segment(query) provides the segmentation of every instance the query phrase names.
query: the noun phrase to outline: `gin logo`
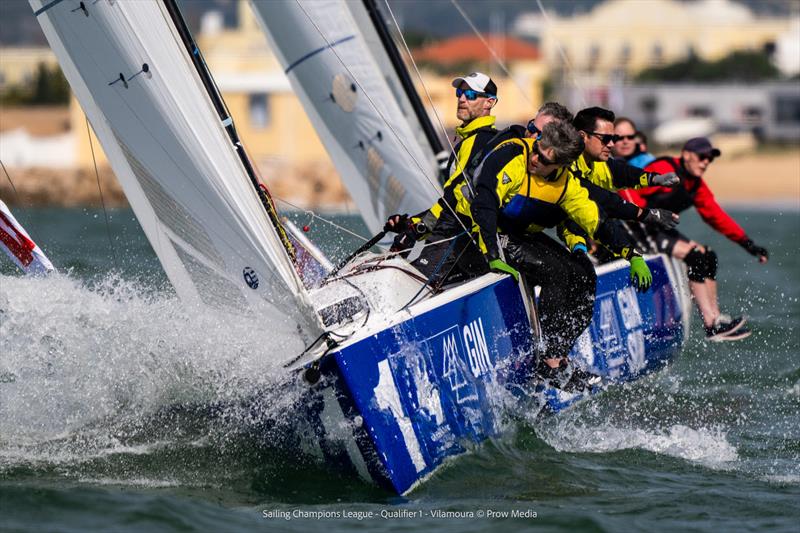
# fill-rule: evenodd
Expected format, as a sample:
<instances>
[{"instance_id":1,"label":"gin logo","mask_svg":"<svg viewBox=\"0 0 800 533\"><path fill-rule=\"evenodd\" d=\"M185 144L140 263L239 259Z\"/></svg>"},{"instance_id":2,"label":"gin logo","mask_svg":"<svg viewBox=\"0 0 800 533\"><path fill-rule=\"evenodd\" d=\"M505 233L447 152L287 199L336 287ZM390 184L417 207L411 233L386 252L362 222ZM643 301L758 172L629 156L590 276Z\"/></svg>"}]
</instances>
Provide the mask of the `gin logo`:
<instances>
[{"instance_id":1,"label":"gin logo","mask_svg":"<svg viewBox=\"0 0 800 533\"><path fill-rule=\"evenodd\" d=\"M473 376L477 377L485 373L488 373L491 366L482 320L478 318L463 327L463 337L466 348L468 359Z\"/></svg>"}]
</instances>

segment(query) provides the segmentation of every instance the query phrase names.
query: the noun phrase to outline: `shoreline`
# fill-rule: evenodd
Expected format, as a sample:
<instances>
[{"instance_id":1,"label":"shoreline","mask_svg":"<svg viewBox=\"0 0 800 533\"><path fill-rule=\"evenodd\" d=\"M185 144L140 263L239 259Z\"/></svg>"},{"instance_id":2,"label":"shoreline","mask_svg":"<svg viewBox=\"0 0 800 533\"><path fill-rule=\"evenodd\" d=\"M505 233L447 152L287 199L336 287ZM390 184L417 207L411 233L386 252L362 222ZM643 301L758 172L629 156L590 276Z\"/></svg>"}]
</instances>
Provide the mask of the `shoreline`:
<instances>
[{"instance_id":1,"label":"shoreline","mask_svg":"<svg viewBox=\"0 0 800 533\"><path fill-rule=\"evenodd\" d=\"M800 145L776 152L754 152L716 161L709 169L704 179L721 205L733 207L751 207L757 209L800 209ZM100 207L104 201L106 208L128 207L123 190L109 166L101 166L96 174L94 169L7 168L8 175L0 178L0 196L11 208L28 207ZM355 213L358 209L347 193L330 163L314 167L292 168L280 167L266 168L266 175L282 177L265 180L276 201L289 211L309 210L333 214Z\"/></svg>"}]
</instances>

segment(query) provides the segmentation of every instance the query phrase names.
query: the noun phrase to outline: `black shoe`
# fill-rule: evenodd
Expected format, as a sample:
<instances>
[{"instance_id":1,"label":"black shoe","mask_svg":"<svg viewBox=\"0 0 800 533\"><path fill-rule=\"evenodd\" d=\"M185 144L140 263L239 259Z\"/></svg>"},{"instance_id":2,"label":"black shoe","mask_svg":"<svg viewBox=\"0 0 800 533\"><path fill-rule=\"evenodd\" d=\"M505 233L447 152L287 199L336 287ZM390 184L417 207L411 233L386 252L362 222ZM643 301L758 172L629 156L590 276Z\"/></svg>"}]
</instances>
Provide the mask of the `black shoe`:
<instances>
[{"instance_id":1,"label":"black shoe","mask_svg":"<svg viewBox=\"0 0 800 533\"><path fill-rule=\"evenodd\" d=\"M557 368L550 367L541 361L537 367L536 376L541 380L548 383L555 388L568 392L581 392L588 389L590 390L600 385L602 380L600 376L587 372L571 363L568 363L566 359L562 359L560 364Z\"/></svg>"},{"instance_id":2,"label":"black shoe","mask_svg":"<svg viewBox=\"0 0 800 533\"><path fill-rule=\"evenodd\" d=\"M717 319L712 327L706 327L706 340L716 342L740 340L749 337L752 333L747 327L743 327L746 321L746 317L740 317L732 318L722 315Z\"/></svg>"},{"instance_id":3,"label":"black shoe","mask_svg":"<svg viewBox=\"0 0 800 533\"><path fill-rule=\"evenodd\" d=\"M580 368L573 366L573 370L567 382L560 388L567 392L581 392L587 390L591 392L593 389L600 386L602 382L602 377L598 375L588 372Z\"/></svg>"},{"instance_id":4,"label":"black shoe","mask_svg":"<svg viewBox=\"0 0 800 533\"><path fill-rule=\"evenodd\" d=\"M540 359L536 367L535 376L542 381L546 381L555 384L567 379L569 375L563 375L567 372L568 366L566 359L561 359L558 367L551 367L545 363Z\"/></svg>"}]
</instances>

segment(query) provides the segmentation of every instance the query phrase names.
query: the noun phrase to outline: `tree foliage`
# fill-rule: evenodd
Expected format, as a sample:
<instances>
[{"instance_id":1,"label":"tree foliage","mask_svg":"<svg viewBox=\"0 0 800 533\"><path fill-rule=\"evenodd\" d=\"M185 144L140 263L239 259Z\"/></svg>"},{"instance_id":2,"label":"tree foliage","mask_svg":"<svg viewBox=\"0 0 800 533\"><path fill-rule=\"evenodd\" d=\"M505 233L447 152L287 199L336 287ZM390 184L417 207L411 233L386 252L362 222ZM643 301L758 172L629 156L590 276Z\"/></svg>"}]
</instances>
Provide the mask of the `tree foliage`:
<instances>
[{"instance_id":1,"label":"tree foliage","mask_svg":"<svg viewBox=\"0 0 800 533\"><path fill-rule=\"evenodd\" d=\"M41 105L65 105L69 103L70 95L69 85L59 67L48 68L44 63L39 63L36 73L30 83L12 85L5 90L0 98L3 104L8 105L32 106Z\"/></svg>"},{"instance_id":2,"label":"tree foliage","mask_svg":"<svg viewBox=\"0 0 800 533\"><path fill-rule=\"evenodd\" d=\"M706 61L692 53L684 60L660 67L655 67L644 70L638 74L635 81L648 82L721 82L726 81L753 82L780 78L780 72L772 63L767 53L759 51L736 51L719 60L715 61Z\"/></svg>"}]
</instances>

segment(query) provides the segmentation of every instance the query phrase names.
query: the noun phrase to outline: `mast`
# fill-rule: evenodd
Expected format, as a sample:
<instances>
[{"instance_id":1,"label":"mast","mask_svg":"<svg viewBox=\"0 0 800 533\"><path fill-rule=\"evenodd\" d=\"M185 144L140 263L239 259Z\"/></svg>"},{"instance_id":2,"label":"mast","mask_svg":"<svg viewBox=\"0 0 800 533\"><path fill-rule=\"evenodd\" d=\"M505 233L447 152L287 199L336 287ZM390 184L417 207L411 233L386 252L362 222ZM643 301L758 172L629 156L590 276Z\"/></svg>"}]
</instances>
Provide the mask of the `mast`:
<instances>
[{"instance_id":1,"label":"mast","mask_svg":"<svg viewBox=\"0 0 800 533\"><path fill-rule=\"evenodd\" d=\"M444 150L442 143L427 113L394 41L391 36L385 21L374 0L363 0L366 10L370 17L387 54L416 114L434 154L438 154Z\"/></svg>"},{"instance_id":2,"label":"mast","mask_svg":"<svg viewBox=\"0 0 800 533\"><path fill-rule=\"evenodd\" d=\"M214 107L257 194L293 263L295 262L295 251L282 225L278 214L271 197L265 187L261 185L254 169L235 128L232 118L216 85L199 48L194 40L178 7L175 0L162 0L181 39L190 57Z\"/></svg>"}]
</instances>

